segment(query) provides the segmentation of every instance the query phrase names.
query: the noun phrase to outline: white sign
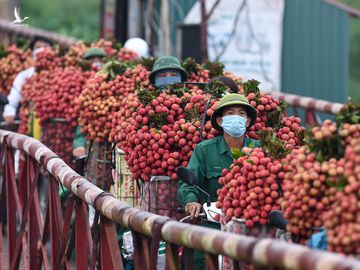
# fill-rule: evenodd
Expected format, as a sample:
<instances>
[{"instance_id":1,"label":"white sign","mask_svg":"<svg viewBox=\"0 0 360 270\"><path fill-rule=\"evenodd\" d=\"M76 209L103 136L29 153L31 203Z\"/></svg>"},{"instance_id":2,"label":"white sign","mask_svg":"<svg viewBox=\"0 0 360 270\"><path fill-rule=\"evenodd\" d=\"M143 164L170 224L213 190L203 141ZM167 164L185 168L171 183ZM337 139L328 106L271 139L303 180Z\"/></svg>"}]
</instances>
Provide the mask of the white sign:
<instances>
[{"instance_id":1,"label":"white sign","mask_svg":"<svg viewBox=\"0 0 360 270\"><path fill-rule=\"evenodd\" d=\"M281 65L282 43L284 0L222 0L215 9L208 22L208 47L209 59L212 61L219 60L225 64L225 69L234 73L240 76L245 80L250 79L255 79L261 82L261 88L264 90L280 90L281 84ZM200 13L199 2L192 9L185 20L185 23L199 23ZM207 12L209 12L215 0L208 0L206 3Z\"/></svg>"}]
</instances>

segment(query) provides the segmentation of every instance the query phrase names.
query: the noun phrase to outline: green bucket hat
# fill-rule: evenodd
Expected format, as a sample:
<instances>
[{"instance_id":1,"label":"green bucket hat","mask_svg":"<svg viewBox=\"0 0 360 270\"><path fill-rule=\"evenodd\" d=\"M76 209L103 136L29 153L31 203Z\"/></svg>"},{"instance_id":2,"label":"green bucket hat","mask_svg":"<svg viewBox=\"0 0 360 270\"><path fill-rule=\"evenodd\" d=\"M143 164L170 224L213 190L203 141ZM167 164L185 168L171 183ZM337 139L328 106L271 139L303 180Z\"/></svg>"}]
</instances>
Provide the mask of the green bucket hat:
<instances>
[{"instance_id":1,"label":"green bucket hat","mask_svg":"<svg viewBox=\"0 0 360 270\"><path fill-rule=\"evenodd\" d=\"M221 98L218 104L217 108L214 112L211 117L211 123L213 128L219 131L223 131L222 127L221 126L217 124L216 118L220 116L221 116L222 111L225 107L235 105L239 105L245 108L246 108L248 116L252 119L251 120L249 127L255 124L257 117L257 111L254 107L250 105L247 99L244 95L232 93L233 94L228 94Z\"/></svg>"},{"instance_id":2,"label":"green bucket hat","mask_svg":"<svg viewBox=\"0 0 360 270\"><path fill-rule=\"evenodd\" d=\"M106 56L106 52L101 48L89 48L85 53L83 56L83 58L87 60L93 57L104 57Z\"/></svg>"},{"instance_id":3,"label":"green bucket hat","mask_svg":"<svg viewBox=\"0 0 360 270\"><path fill-rule=\"evenodd\" d=\"M152 71L149 78L150 81L153 85L155 82L155 77L156 73L162 70L169 69L174 69L180 72L182 81L186 81L188 77L188 75L184 68L182 67L180 62L177 58L170 56L160 56L155 62L153 66Z\"/></svg>"}]
</instances>

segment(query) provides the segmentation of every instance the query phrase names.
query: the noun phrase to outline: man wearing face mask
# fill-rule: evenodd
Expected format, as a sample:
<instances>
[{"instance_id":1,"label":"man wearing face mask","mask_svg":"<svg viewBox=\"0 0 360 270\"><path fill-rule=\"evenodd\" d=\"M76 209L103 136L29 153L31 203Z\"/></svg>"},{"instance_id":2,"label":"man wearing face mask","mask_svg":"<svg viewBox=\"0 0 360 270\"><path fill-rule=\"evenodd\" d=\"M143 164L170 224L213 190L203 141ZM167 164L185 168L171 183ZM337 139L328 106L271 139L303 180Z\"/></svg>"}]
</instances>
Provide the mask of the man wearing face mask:
<instances>
[{"instance_id":1,"label":"man wearing face mask","mask_svg":"<svg viewBox=\"0 0 360 270\"><path fill-rule=\"evenodd\" d=\"M13 124L16 114L18 108L20 104L21 98L21 91L22 87L27 79L31 77L35 72L35 67L31 67L22 71L17 75L13 83L10 93L7 98L8 99L8 103L4 108L3 116L7 124ZM32 51L32 55L34 62L37 54L42 51L47 47L51 47L53 45L53 41L45 37L41 36L35 36L30 42L29 47Z\"/></svg>"},{"instance_id":2,"label":"man wearing face mask","mask_svg":"<svg viewBox=\"0 0 360 270\"><path fill-rule=\"evenodd\" d=\"M91 64L91 67L98 70L99 69L103 66L103 64L101 60L106 56L106 52L101 48L89 48L85 53L83 57L86 60Z\"/></svg>"},{"instance_id":3,"label":"man wearing face mask","mask_svg":"<svg viewBox=\"0 0 360 270\"><path fill-rule=\"evenodd\" d=\"M178 83L186 81L188 77L188 75L184 68L181 66L180 62L177 58L170 56L160 56L155 62L153 66L152 71L149 77L150 82L157 87L161 89L165 89L169 84Z\"/></svg>"},{"instance_id":4,"label":"man wearing face mask","mask_svg":"<svg viewBox=\"0 0 360 270\"><path fill-rule=\"evenodd\" d=\"M254 124L257 117L257 110L251 106L245 96L233 93L225 95L219 102L218 105L211 118L211 123L214 128L223 134L213 139L199 143L195 148L192 156L187 167L196 175L202 188L209 193L211 202L216 202L218 197L216 192L221 187L218 180L221 175L224 168L229 169L234 160L232 149L240 150L244 147L258 147L260 143L245 136L246 130ZM178 195L180 201L180 205L185 208L185 213L194 217L198 217L201 210L202 204L206 202L206 197L195 188L180 180ZM199 252L195 252L194 259L194 269L205 269L205 259L203 254ZM220 229L217 224L203 223L204 226Z\"/></svg>"}]
</instances>

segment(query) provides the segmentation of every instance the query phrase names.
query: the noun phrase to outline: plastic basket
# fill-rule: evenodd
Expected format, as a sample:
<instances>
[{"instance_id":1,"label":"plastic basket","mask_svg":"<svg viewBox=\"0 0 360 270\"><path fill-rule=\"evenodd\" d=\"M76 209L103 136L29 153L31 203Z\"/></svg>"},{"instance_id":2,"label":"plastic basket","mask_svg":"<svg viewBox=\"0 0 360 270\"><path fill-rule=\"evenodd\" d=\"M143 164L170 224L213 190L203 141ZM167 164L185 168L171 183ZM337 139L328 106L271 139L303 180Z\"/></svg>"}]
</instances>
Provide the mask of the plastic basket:
<instances>
[{"instance_id":1,"label":"plastic basket","mask_svg":"<svg viewBox=\"0 0 360 270\"><path fill-rule=\"evenodd\" d=\"M142 188L140 204L140 210L147 211L153 213L170 217L176 219L180 219L183 215L176 211L179 207L179 204L177 195L178 191L178 181L173 181L170 177L166 176L152 176L149 182L142 182Z\"/></svg>"},{"instance_id":2,"label":"plastic basket","mask_svg":"<svg viewBox=\"0 0 360 270\"><path fill-rule=\"evenodd\" d=\"M111 185L113 184L112 167L112 155L113 151L111 145L112 144L108 142L98 143L94 142L90 142L88 154L85 171L85 177L94 184L101 188L105 190L109 190Z\"/></svg>"},{"instance_id":3,"label":"plastic basket","mask_svg":"<svg viewBox=\"0 0 360 270\"><path fill-rule=\"evenodd\" d=\"M229 221L227 223L223 217L220 222L221 224L221 230L227 232L238 234L255 237L260 239L265 238L275 238L277 229L268 225L262 225L259 223L255 224L255 227L249 228L245 225L246 219L241 219L233 218ZM230 270L234 269L234 264L233 260L228 257L223 256L222 263L222 270ZM253 265L240 262L239 265L239 269L245 270L264 269Z\"/></svg>"},{"instance_id":4,"label":"plastic basket","mask_svg":"<svg viewBox=\"0 0 360 270\"><path fill-rule=\"evenodd\" d=\"M129 168L125 160L125 152L121 149L115 147L115 165L114 180L114 184L111 188L111 191L119 200L124 201L135 207L139 206L140 194L139 185L136 181L131 178L131 173Z\"/></svg>"},{"instance_id":5,"label":"plastic basket","mask_svg":"<svg viewBox=\"0 0 360 270\"><path fill-rule=\"evenodd\" d=\"M42 130L41 141L65 162L70 166L73 167L72 158L73 143L75 136L75 128L70 126L68 122L64 119L60 118L53 118L41 124Z\"/></svg>"}]
</instances>

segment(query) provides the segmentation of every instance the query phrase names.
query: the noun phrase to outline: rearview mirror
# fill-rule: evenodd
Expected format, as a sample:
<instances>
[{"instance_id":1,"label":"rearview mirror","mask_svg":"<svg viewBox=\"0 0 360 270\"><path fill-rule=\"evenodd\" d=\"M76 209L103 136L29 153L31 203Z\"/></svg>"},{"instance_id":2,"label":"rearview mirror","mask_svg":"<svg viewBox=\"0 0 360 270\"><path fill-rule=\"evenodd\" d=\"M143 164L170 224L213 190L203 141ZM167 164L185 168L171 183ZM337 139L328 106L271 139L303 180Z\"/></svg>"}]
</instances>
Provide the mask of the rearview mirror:
<instances>
[{"instance_id":1,"label":"rearview mirror","mask_svg":"<svg viewBox=\"0 0 360 270\"><path fill-rule=\"evenodd\" d=\"M270 212L269 217L269 221L270 225L276 228L283 229L281 230L286 230L286 229L288 222L284 217L283 214L283 212L278 210L274 210Z\"/></svg>"},{"instance_id":2,"label":"rearview mirror","mask_svg":"<svg viewBox=\"0 0 360 270\"><path fill-rule=\"evenodd\" d=\"M193 186L194 185L198 185L198 180L194 173L190 170L184 167L180 166L177 171L177 175L179 179L180 179L186 183Z\"/></svg>"}]
</instances>

